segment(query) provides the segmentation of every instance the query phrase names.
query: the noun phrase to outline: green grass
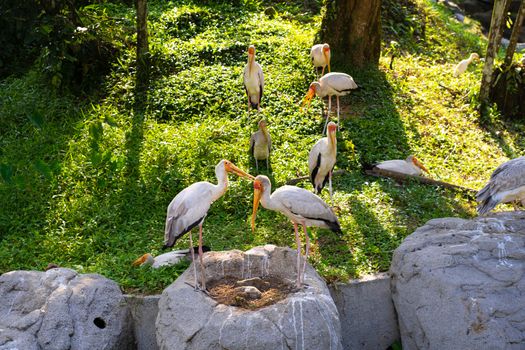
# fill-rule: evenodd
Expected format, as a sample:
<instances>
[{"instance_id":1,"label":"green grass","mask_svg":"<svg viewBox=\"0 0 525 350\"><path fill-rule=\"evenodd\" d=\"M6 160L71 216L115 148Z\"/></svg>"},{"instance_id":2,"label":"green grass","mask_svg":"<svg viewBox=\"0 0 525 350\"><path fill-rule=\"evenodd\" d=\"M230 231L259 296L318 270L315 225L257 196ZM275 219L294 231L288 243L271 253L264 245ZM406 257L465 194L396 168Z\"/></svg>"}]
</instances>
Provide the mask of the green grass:
<instances>
[{"instance_id":1,"label":"green grass","mask_svg":"<svg viewBox=\"0 0 525 350\"><path fill-rule=\"evenodd\" d=\"M255 1L237 5L153 0L149 2L152 78L145 112L134 110L134 49L129 45L106 79L104 100L80 101L71 96L52 94L36 72L0 81L0 273L16 269L42 269L51 262L83 272L97 272L117 281L127 292L156 293L168 285L186 268L188 263L156 271L132 268L131 261L146 252L160 253L167 205L178 192L195 181L214 181L214 167L223 157L254 174L255 169L248 155L248 140L261 116L267 119L274 146L271 177L275 189L291 178L306 174L308 150L322 135L321 102L317 99L306 113L299 109L301 100L315 76L307 55L320 24L321 14L298 5L276 2L277 18L264 15L265 6ZM416 154L431 171L434 178L475 189L481 188L495 167L507 159L524 154L525 144L523 123L502 119L495 110L486 120L480 121L476 102L482 64L473 65L457 80L451 74L454 64L472 52L483 53L485 43L475 22L457 23L445 9L428 1L420 0L395 9L402 14L402 21L385 21L384 45L379 69L358 69L354 67L332 67L351 74L362 89L344 99L344 117L338 139L338 167L348 172L334 179L335 203L343 231L341 235L315 228L311 262L328 281L338 281L388 269L392 252L406 236L430 219L449 216L475 217L475 202L468 195L412 182L401 186L392 181L363 175L362 164ZM249 224L252 196L251 183L232 177L227 194L212 205L204 225L204 240L213 250L242 249L269 243L294 247L293 227L282 215L262 209L257 218L257 231L252 235ZM256 45L256 58L263 66L266 84L262 115L248 114L241 76L249 43ZM392 71L387 48L392 39L401 43ZM134 11L113 5L108 11L114 16L133 18ZM124 27L123 42L133 42L132 32ZM187 247L187 236L176 247ZM299 185L311 189L307 182Z\"/></svg>"}]
</instances>

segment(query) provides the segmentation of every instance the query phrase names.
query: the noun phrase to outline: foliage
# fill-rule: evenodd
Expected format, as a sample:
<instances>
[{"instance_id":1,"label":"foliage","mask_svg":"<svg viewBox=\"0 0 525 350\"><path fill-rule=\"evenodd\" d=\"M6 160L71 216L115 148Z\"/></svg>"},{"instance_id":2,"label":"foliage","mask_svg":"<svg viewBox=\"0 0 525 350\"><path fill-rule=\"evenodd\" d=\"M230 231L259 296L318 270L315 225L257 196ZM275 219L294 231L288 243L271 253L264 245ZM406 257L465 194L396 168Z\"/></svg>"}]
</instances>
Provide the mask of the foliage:
<instances>
[{"instance_id":1,"label":"foliage","mask_svg":"<svg viewBox=\"0 0 525 350\"><path fill-rule=\"evenodd\" d=\"M96 272L117 280L127 292L154 293L168 285L186 268L188 263L155 271L130 267L133 260L146 252L161 253L166 206L181 189L196 181L215 181L214 167L223 157L254 174L255 169L248 156L248 141L260 118L266 117L274 146L269 174L275 189L290 179L307 173L306 161L310 147L322 136L321 101L315 99L307 112L298 108L310 82L316 79L308 55L321 19L317 6L304 6L304 2L231 2L163 1L149 0L152 77L146 111L134 110L134 39L129 27L134 11L122 5L101 4L113 18L128 18L118 22L93 20L101 32L121 33L123 40L108 36L111 47L119 47L118 60L104 78L105 99L98 103L80 102L69 94L52 91L39 70L0 81L0 218L0 273L15 269L41 269L51 262L83 272ZM390 54L385 53L378 70L358 70L353 67L336 66L332 69L351 73L361 89L342 99L343 120L338 137L338 167L348 171L334 180L336 210L343 229L341 236L323 229L313 229L312 264L330 282L388 269L392 253L403 238L430 219L447 216L473 217L475 204L469 195L415 183L400 186L392 181L365 176L362 165L416 153L437 179L476 189L482 186L494 168L508 158L524 153L523 125L501 119L494 109L490 120L480 123L475 106L481 66L473 65L459 78L452 78L453 65L472 51L481 51L485 45L475 24L457 24L440 5L421 0L405 3L417 20L401 18L418 27L412 30L387 21L395 30L385 40L385 47L393 40L399 43L394 69L389 68ZM229 192L213 204L204 224L204 240L213 250L246 249L265 243L294 247L292 225L281 215L261 208L255 233L248 227L252 193L251 183L231 176ZM256 59L262 64L266 82L261 115L248 112L241 76L249 43L256 45ZM187 236L179 241L176 248L186 248ZM265 15L266 6L273 6L277 13ZM424 27L424 35L413 35ZM306 182L299 185L311 189Z\"/></svg>"}]
</instances>

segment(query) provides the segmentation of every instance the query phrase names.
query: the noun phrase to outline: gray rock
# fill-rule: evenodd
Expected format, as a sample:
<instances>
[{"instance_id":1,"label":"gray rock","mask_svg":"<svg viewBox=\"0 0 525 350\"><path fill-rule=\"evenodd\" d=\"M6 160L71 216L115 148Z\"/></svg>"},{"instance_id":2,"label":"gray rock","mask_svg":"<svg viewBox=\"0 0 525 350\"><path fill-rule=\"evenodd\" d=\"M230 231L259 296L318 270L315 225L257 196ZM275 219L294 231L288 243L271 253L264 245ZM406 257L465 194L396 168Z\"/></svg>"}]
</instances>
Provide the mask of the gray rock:
<instances>
[{"instance_id":1,"label":"gray rock","mask_svg":"<svg viewBox=\"0 0 525 350\"><path fill-rule=\"evenodd\" d=\"M256 287L250 286L239 286L241 287L236 287L234 290L237 294L238 295L245 298L246 299L254 300L256 299L260 299L262 295L261 291L259 291Z\"/></svg>"},{"instance_id":2,"label":"gray rock","mask_svg":"<svg viewBox=\"0 0 525 350\"><path fill-rule=\"evenodd\" d=\"M339 311L342 331L342 342L345 349L358 349L367 350L386 349L399 339L399 333L397 317L391 297L390 284L390 276L386 273L381 273L351 280L348 283L338 283L329 287L332 296Z\"/></svg>"},{"instance_id":3,"label":"gray rock","mask_svg":"<svg viewBox=\"0 0 525 350\"><path fill-rule=\"evenodd\" d=\"M442 219L432 220L409 236L394 253L391 269L393 299L398 315L403 346L403 350L418 349L522 349L525 342L525 212L505 212L472 220L452 219Z\"/></svg>"},{"instance_id":4,"label":"gray rock","mask_svg":"<svg viewBox=\"0 0 525 350\"><path fill-rule=\"evenodd\" d=\"M133 344L132 330L129 321L129 313L118 285L114 282L99 275L91 274L81 275L72 270L60 268L55 268L45 272L29 271L11 271L0 276L0 316L0 349L48 349L52 350L71 349L116 349L131 348Z\"/></svg>"},{"instance_id":5,"label":"gray rock","mask_svg":"<svg viewBox=\"0 0 525 350\"><path fill-rule=\"evenodd\" d=\"M253 311L219 304L202 292L197 292L193 290L194 280L192 266L162 293L156 324L157 328L157 342L160 349L227 349L231 350L242 349L329 349L338 350L342 349L339 316L325 283L311 266L307 265L305 280L308 287L298 292L291 294L285 299L275 304ZM295 250L268 245L254 248L244 253L236 250L223 252L210 252L205 254L206 280L211 281L218 278L229 277L240 279L269 276L277 276L294 283L296 255Z\"/></svg>"}]
</instances>

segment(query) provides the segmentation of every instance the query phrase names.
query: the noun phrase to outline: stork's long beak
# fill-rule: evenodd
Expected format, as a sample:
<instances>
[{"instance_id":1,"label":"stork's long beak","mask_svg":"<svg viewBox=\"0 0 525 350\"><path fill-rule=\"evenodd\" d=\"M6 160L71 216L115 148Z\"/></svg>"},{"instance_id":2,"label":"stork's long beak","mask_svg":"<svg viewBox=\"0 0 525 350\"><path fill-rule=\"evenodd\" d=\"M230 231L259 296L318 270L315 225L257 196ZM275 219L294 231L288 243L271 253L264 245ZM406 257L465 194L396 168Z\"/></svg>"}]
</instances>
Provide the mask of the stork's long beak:
<instances>
[{"instance_id":1,"label":"stork's long beak","mask_svg":"<svg viewBox=\"0 0 525 350\"><path fill-rule=\"evenodd\" d=\"M237 167L231 163L230 164L226 166L226 170L235 174L238 176L243 177L249 179L253 181L255 178L255 177L245 172Z\"/></svg>"},{"instance_id":2,"label":"stork's long beak","mask_svg":"<svg viewBox=\"0 0 525 350\"><path fill-rule=\"evenodd\" d=\"M260 199L262 194L262 188L260 182L256 180L254 183L254 190L253 209L252 213L251 224L252 232L256 231L255 230L255 221Z\"/></svg>"},{"instance_id":3,"label":"stork's long beak","mask_svg":"<svg viewBox=\"0 0 525 350\"><path fill-rule=\"evenodd\" d=\"M306 105L307 105L307 109L308 108L310 104L312 99L315 95L315 91L314 88L310 87L306 95L303 100L301 107L302 108Z\"/></svg>"},{"instance_id":4,"label":"stork's long beak","mask_svg":"<svg viewBox=\"0 0 525 350\"><path fill-rule=\"evenodd\" d=\"M325 57L325 59L327 63L328 68L328 72L331 72L330 65L330 57L328 55L329 51L324 51L323 53Z\"/></svg>"},{"instance_id":5,"label":"stork's long beak","mask_svg":"<svg viewBox=\"0 0 525 350\"><path fill-rule=\"evenodd\" d=\"M414 164L427 173L430 174L429 170L415 157L413 158Z\"/></svg>"},{"instance_id":6,"label":"stork's long beak","mask_svg":"<svg viewBox=\"0 0 525 350\"><path fill-rule=\"evenodd\" d=\"M143 264L147 261L149 254L148 252L137 259L132 263L132 266L139 266Z\"/></svg>"}]
</instances>

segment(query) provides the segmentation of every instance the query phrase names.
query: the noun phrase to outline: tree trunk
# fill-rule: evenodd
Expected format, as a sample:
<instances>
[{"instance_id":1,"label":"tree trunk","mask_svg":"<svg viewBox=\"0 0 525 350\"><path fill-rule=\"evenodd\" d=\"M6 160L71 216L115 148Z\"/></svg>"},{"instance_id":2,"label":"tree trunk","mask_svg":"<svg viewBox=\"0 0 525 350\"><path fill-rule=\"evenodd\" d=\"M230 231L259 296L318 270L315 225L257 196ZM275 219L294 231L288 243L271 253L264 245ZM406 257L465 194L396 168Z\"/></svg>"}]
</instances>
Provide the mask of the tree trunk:
<instances>
[{"instance_id":1,"label":"tree trunk","mask_svg":"<svg viewBox=\"0 0 525 350\"><path fill-rule=\"evenodd\" d=\"M513 28L508 47L506 53L505 61L504 63L505 67L509 67L511 65L512 61L515 51L518 39L522 25L525 15L525 0L522 0L514 23Z\"/></svg>"},{"instance_id":2,"label":"tree trunk","mask_svg":"<svg viewBox=\"0 0 525 350\"><path fill-rule=\"evenodd\" d=\"M510 4L510 0L494 0L491 23L489 32L487 52L485 58L485 63L481 82L480 93L480 98L482 113L483 113L489 101L490 88L493 77L493 72L494 60L500 46L502 34L503 24L506 14L506 10Z\"/></svg>"},{"instance_id":3,"label":"tree trunk","mask_svg":"<svg viewBox=\"0 0 525 350\"><path fill-rule=\"evenodd\" d=\"M136 0L137 22L137 42L136 61L137 65L136 80L136 91L139 99L142 99L148 85L149 74L148 73L148 56L149 52L147 22L147 0Z\"/></svg>"},{"instance_id":4,"label":"tree trunk","mask_svg":"<svg viewBox=\"0 0 525 350\"><path fill-rule=\"evenodd\" d=\"M330 44L331 50L331 58L335 66L353 66L362 67L368 65L377 65L379 60L380 52L381 26L380 22L381 6L381 0L326 0L326 12L323 19L321 29L321 42Z\"/></svg>"}]
</instances>

